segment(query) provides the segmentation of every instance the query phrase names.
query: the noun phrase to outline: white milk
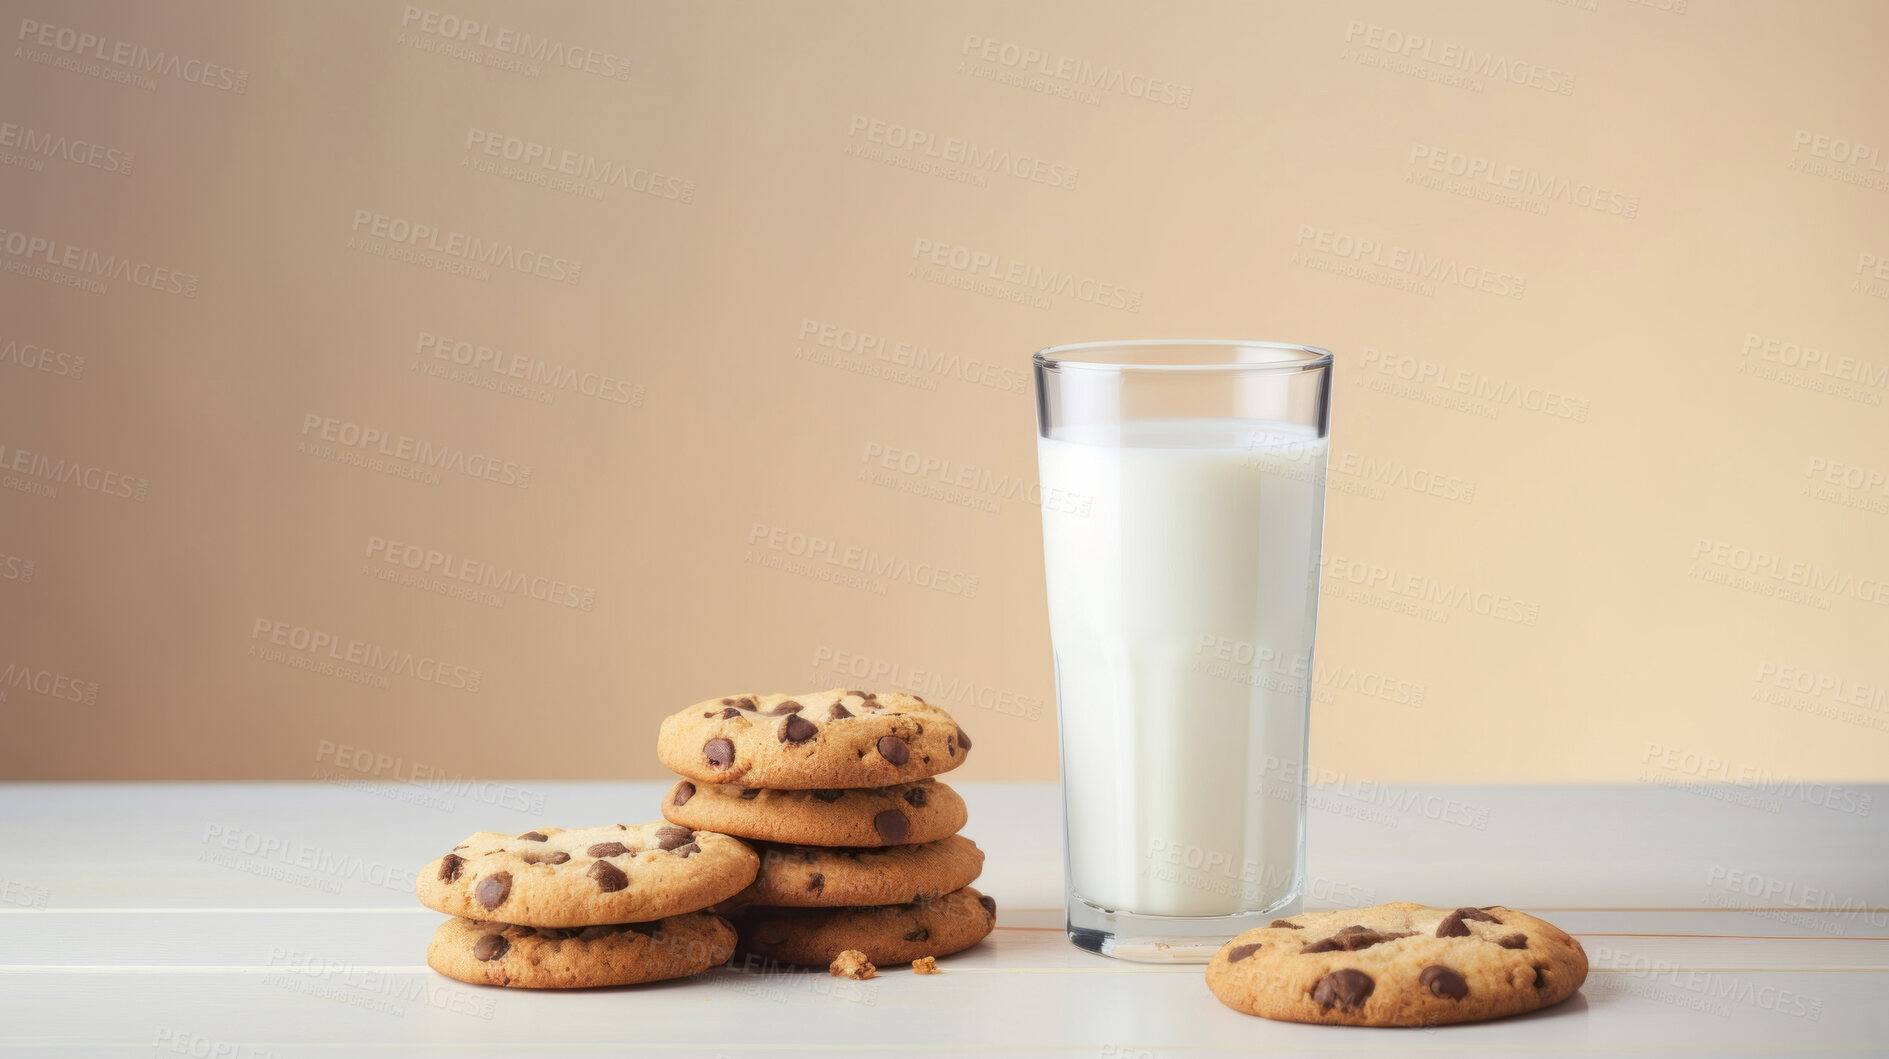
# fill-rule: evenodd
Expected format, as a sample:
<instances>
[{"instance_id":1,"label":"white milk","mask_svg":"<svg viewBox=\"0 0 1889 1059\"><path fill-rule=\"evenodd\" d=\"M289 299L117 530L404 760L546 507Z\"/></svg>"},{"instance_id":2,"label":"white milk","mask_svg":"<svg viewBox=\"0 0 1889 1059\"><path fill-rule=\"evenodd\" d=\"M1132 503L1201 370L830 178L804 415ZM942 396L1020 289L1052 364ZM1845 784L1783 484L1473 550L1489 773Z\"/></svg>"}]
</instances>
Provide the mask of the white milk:
<instances>
[{"instance_id":1,"label":"white milk","mask_svg":"<svg viewBox=\"0 0 1889 1059\"><path fill-rule=\"evenodd\" d=\"M1058 683L1070 883L1077 896L1102 909L1146 915L1207 916L1267 910L1296 891L1301 842L1300 782L1303 772L1327 446L1306 427L1236 420L1145 420L1096 428L1074 428L1038 442L1042 485L1076 499L1043 510L1049 609Z\"/></svg>"}]
</instances>

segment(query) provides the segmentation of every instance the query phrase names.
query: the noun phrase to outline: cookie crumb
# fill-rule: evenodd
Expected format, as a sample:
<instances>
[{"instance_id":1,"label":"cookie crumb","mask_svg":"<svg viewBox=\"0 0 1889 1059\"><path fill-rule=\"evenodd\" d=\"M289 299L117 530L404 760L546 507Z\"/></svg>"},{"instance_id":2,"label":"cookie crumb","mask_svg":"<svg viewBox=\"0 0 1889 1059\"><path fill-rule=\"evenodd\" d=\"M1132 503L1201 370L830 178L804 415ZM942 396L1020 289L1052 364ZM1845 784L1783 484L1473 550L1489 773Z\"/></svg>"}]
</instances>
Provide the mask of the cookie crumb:
<instances>
[{"instance_id":1,"label":"cookie crumb","mask_svg":"<svg viewBox=\"0 0 1889 1059\"><path fill-rule=\"evenodd\" d=\"M845 950L838 954L829 966L829 975L837 977L844 977L856 980L864 980L876 976L876 968L868 959L864 953L858 950Z\"/></svg>"},{"instance_id":2,"label":"cookie crumb","mask_svg":"<svg viewBox=\"0 0 1889 1059\"><path fill-rule=\"evenodd\" d=\"M941 973L937 966L935 957L925 956L912 961L912 968L915 974L930 975Z\"/></svg>"}]
</instances>

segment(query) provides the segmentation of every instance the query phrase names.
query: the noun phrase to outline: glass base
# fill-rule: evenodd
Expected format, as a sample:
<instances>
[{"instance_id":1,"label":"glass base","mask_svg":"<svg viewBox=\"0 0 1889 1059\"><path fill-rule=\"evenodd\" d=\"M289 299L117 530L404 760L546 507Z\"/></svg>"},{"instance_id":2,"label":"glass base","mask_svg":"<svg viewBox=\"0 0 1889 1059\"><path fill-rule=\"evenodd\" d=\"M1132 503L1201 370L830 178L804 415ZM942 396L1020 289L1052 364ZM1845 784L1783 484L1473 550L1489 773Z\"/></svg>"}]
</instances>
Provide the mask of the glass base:
<instances>
[{"instance_id":1,"label":"glass base","mask_svg":"<svg viewBox=\"0 0 1889 1059\"><path fill-rule=\"evenodd\" d=\"M1071 895L1066 898L1066 931L1071 942L1079 948L1101 955L1134 962L1207 964L1229 938L1247 930L1268 925L1274 918L1294 916L1301 911L1302 895L1295 893L1266 910L1220 916L1194 917L1144 915L1103 909Z\"/></svg>"}]
</instances>

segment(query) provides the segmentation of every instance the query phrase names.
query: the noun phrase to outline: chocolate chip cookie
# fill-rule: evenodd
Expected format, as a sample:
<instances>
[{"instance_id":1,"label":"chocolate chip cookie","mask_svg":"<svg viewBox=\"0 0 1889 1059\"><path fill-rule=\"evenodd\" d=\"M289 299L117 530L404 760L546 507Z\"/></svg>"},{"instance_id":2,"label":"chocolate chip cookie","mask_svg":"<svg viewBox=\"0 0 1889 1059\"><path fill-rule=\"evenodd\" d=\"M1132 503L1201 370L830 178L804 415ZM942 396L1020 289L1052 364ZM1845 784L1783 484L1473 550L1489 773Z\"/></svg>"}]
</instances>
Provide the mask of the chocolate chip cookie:
<instances>
[{"instance_id":1,"label":"chocolate chip cookie","mask_svg":"<svg viewBox=\"0 0 1889 1059\"><path fill-rule=\"evenodd\" d=\"M795 695L741 695L703 701L663 720L657 752L663 765L696 782L785 790L872 788L910 782L943 773L963 763L971 747L970 739L945 711L909 694L836 689Z\"/></svg>"},{"instance_id":2,"label":"chocolate chip cookie","mask_svg":"<svg viewBox=\"0 0 1889 1059\"><path fill-rule=\"evenodd\" d=\"M756 853L739 839L662 822L634 826L616 825L569 830L549 826L514 836L482 831L429 864L417 875L416 893L424 906L451 915L530 926L559 928L650 921L706 908L742 890L753 881L759 862Z\"/></svg>"},{"instance_id":3,"label":"chocolate chip cookie","mask_svg":"<svg viewBox=\"0 0 1889 1059\"><path fill-rule=\"evenodd\" d=\"M1307 913L1239 934L1217 953L1206 970L1207 986L1225 1005L1250 1014L1297 1022L1378 1026L1425 1026L1496 1018L1548 1007L1571 996L1583 983L1589 965L1578 941L1547 922L1502 906L1467 907L1451 910L1397 902L1361 909Z\"/></svg>"},{"instance_id":4,"label":"chocolate chip cookie","mask_svg":"<svg viewBox=\"0 0 1889 1059\"><path fill-rule=\"evenodd\" d=\"M440 924L426 953L429 966L443 975L472 984L559 989L618 986L683 977L725 963L734 950L736 935L731 925L720 916L698 911L647 923L586 926L579 928L543 928L455 918Z\"/></svg>"},{"instance_id":5,"label":"chocolate chip cookie","mask_svg":"<svg viewBox=\"0 0 1889 1059\"><path fill-rule=\"evenodd\" d=\"M906 963L921 957L947 955L971 947L990 933L996 918L995 901L968 886L938 898L904 904L873 907L817 908L752 907L737 919L740 949L770 960L811 967L824 967L845 950L857 950L876 965Z\"/></svg>"},{"instance_id":6,"label":"chocolate chip cookie","mask_svg":"<svg viewBox=\"0 0 1889 1059\"><path fill-rule=\"evenodd\" d=\"M965 803L955 791L941 782L928 779L889 787L858 789L762 790L757 788L679 781L663 799L661 813L673 823L752 839L797 845L867 847L930 842L955 834L968 818Z\"/></svg>"},{"instance_id":7,"label":"chocolate chip cookie","mask_svg":"<svg viewBox=\"0 0 1889 1059\"><path fill-rule=\"evenodd\" d=\"M754 883L732 900L740 904L804 907L870 906L920 902L959 890L977 879L985 856L971 840L958 835L929 843L869 849L841 849L799 846L760 846L761 868Z\"/></svg>"}]
</instances>

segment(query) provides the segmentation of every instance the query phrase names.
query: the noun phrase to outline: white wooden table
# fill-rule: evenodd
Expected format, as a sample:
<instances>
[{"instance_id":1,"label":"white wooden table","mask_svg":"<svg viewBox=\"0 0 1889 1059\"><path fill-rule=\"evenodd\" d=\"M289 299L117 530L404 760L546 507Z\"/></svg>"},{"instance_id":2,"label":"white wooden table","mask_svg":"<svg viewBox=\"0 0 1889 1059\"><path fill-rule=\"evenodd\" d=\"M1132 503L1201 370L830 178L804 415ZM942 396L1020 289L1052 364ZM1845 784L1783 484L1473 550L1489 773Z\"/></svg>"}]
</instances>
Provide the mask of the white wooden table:
<instances>
[{"instance_id":1,"label":"white wooden table","mask_svg":"<svg viewBox=\"0 0 1889 1059\"><path fill-rule=\"evenodd\" d=\"M526 783L455 792L392 783L375 790L329 784L0 784L0 1055L268 1056L422 1054L463 1057L579 1052L720 1056L939 1054L1137 1057L1319 1052L1575 1054L1880 1051L1889 1039L1889 788L1864 789L1871 812L1817 804L1815 793L1758 794L1743 788L1450 788L1317 790L1312 801L1309 908L1406 899L1447 906L1501 903L1541 913L1580 937L1595 967L1581 995L1552 1010L1508 1021L1416 1031L1305 1027L1250 1018L1223 1008L1204 988L1201 968L1124 964L1074 950L1060 933L1061 872L1056 791L1050 784L961 784L988 867L978 885L1001 903L996 934L928 978L897 969L862 984L822 976L712 972L696 980L617 990L559 993L468 987L429 972L423 952L439 916L416 906L412 872L472 831L651 820L663 784Z\"/></svg>"}]
</instances>

